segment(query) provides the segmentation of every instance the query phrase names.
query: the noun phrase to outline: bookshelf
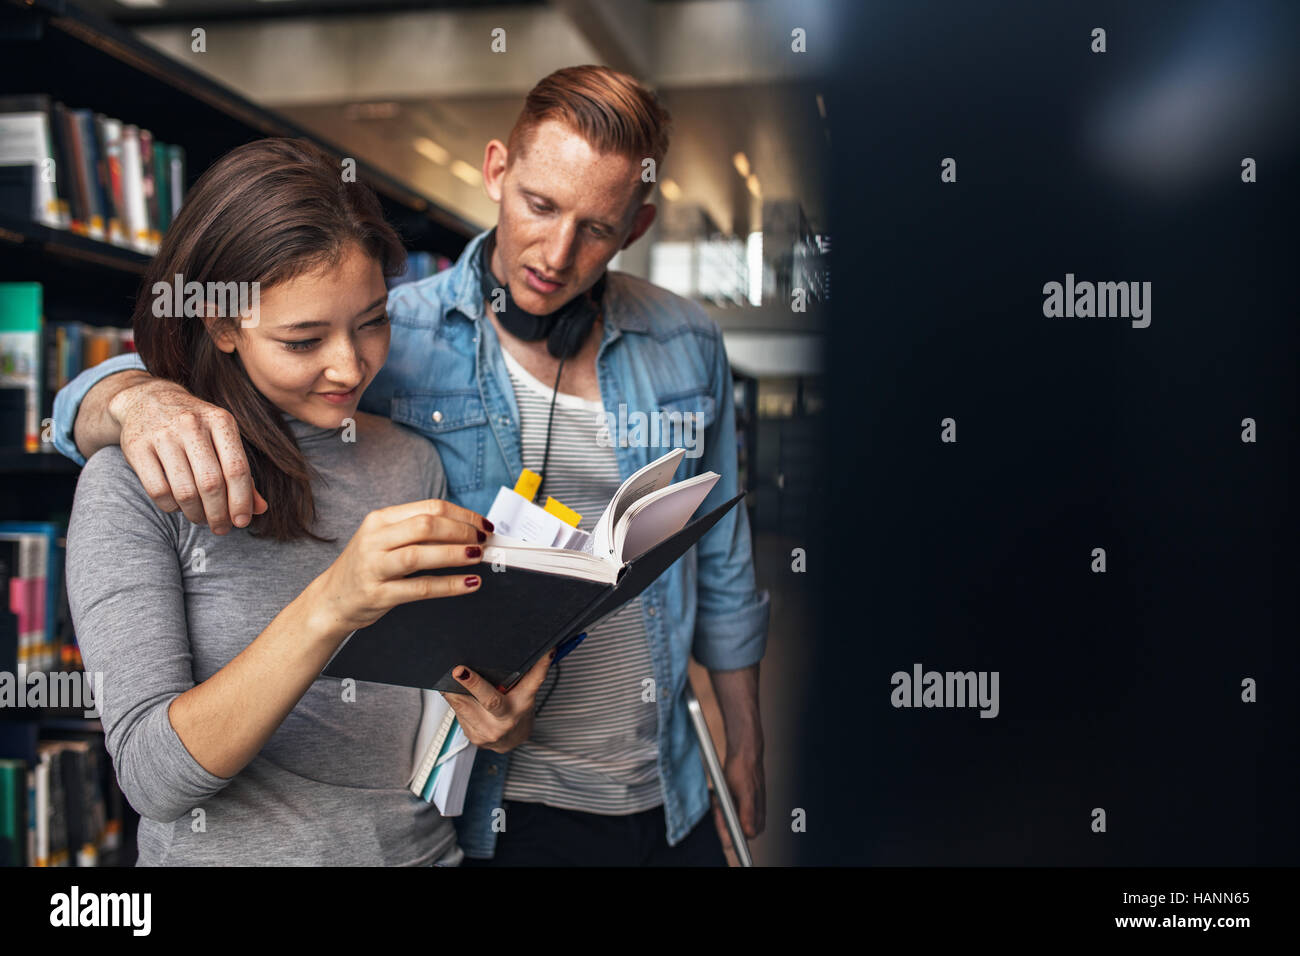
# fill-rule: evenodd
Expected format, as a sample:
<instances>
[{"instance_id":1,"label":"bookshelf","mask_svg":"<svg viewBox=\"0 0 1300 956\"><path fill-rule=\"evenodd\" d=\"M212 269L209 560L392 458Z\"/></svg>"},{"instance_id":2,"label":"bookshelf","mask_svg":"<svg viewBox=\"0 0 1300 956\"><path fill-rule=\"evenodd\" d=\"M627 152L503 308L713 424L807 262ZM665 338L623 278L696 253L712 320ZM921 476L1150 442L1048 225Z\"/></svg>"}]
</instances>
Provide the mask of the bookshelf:
<instances>
[{"instance_id":1,"label":"bookshelf","mask_svg":"<svg viewBox=\"0 0 1300 956\"><path fill-rule=\"evenodd\" d=\"M150 47L119 26L62 0L0 0L0 88L5 96L45 95L74 109L87 109L151 131L158 141L184 147L186 187L220 156L240 144L271 135L308 138L342 160L348 152ZM126 327L149 257L139 251L45 225L7 207L0 214L0 282L38 282L42 285L44 323L75 321L98 327ZM0 439L0 521L55 522L66 528L80 468L52 450L29 452ZM478 228L387 174L357 158L356 177L376 191L387 217L412 252L455 259ZM37 741L103 737L98 721L85 719L80 710L0 707L0 757L33 760ZM121 854L110 859L128 865L134 861L135 813L121 800L125 815ZM41 418L51 415L53 390L43 386ZM104 787L115 789L110 766L102 779Z\"/></svg>"},{"instance_id":2,"label":"bookshelf","mask_svg":"<svg viewBox=\"0 0 1300 956\"><path fill-rule=\"evenodd\" d=\"M150 257L139 252L36 223L26 222L10 217L0 216L0 242L6 243L6 252L30 257L39 264L39 260L46 257L51 264L117 272L138 277L143 275Z\"/></svg>"},{"instance_id":3,"label":"bookshelf","mask_svg":"<svg viewBox=\"0 0 1300 956\"><path fill-rule=\"evenodd\" d=\"M255 104L200 73L156 51L116 25L59 0L0 0L0 86L7 94L44 93L73 106L89 108L150 129L161 140L182 145L186 149L190 182L220 156L238 144L266 136L290 136L311 139L341 158L347 151L310 133L280 115ZM474 225L359 159L357 176L377 191L389 218L412 248L455 256L477 230Z\"/></svg>"}]
</instances>

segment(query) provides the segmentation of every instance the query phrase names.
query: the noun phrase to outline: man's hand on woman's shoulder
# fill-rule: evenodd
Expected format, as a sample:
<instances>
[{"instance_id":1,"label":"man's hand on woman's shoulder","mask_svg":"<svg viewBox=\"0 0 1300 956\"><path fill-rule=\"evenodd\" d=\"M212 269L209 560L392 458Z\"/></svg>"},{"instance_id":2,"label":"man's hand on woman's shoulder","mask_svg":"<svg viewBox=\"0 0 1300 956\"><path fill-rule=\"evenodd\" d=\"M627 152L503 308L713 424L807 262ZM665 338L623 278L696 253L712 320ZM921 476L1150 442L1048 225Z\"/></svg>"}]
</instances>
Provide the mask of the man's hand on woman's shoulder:
<instances>
[{"instance_id":1,"label":"man's hand on woman's shoulder","mask_svg":"<svg viewBox=\"0 0 1300 956\"><path fill-rule=\"evenodd\" d=\"M120 445L125 458L135 472L148 495L160 509L170 513L179 510L194 524L207 524L215 534L225 534L233 527L245 527L254 515L266 511L267 503L255 489L234 416L227 410L198 399L177 383L162 379L152 378L119 391L109 403L109 413L121 426Z\"/></svg>"}]
</instances>

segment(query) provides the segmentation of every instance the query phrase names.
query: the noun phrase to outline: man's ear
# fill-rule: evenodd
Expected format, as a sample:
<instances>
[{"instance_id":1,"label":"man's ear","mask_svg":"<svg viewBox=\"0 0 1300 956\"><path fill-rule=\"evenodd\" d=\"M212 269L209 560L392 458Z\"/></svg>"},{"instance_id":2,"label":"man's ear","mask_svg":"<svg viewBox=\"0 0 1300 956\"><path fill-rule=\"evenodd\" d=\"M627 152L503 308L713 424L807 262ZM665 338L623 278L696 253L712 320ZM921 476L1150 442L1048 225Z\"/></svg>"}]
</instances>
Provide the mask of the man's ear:
<instances>
[{"instance_id":1,"label":"man's ear","mask_svg":"<svg viewBox=\"0 0 1300 956\"><path fill-rule=\"evenodd\" d=\"M482 173L485 189L491 201L500 204L503 194L503 182L508 160L508 150L505 144L498 139L493 139L486 144L482 168Z\"/></svg>"},{"instance_id":2,"label":"man's ear","mask_svg":"<svg viewBox=\"0 0 1300 956\"><path fill-rule=\"evenodd\" d=\"M632 230L621 248L626 249L646 232L654 221L658 207L651 203L644 203L636 212Z\"/></svg>"}]
</instances>

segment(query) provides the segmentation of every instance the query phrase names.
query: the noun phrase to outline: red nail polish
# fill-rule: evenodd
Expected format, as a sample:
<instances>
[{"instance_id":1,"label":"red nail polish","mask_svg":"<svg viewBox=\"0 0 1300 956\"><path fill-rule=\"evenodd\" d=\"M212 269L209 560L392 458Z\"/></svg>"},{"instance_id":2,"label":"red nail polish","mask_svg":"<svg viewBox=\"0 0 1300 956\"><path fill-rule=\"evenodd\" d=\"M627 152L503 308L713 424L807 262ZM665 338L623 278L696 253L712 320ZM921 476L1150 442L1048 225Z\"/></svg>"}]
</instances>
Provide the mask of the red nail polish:
<instances>
[{"instance_id":1,"label":"red nail polish","mask_svg":"<svg viewBox=\"0 0 1300 956\"><path fill-rule=\"evenodd\" d=\"M473 588L477 587L480 582L479 576L470 576L465 578L465 583L466 587Z\"/></svg>"},{"instance_id":2,"label":"red nail polish","mask_svg":"<svg viewBox=\"0 0 1300 956\"><path fill-rule=\"evenodd\" d=\"M486 531L490 532L494 531L494 524L484 517L483 522L483 526Z\"/></svg>"},{"instance_id":3,"label":"red nail polish","mask_svg":"<svg viewBox=\"0 0 1300 956\"><path fill-rule=\"evenodd\" d=\"M480 530L476 530L477 539L480 543L484 542L486 538L486 533Z\"/></svg>"},{"instance_id":4,"label":"red nail polish","mask_svg":"<svg viewBox=\"0 0 1300 956\"><path fill-rule=\"evenodd\" d=\"M463 667L458 669L458 671L453 675L459 680L466 680L469 676L469 670Z\"/></svg>"},{"instance_id":5,"label":"red nail polish","mask_svg":"<svg viewBox=\"0 0 1300 956\"><path fill-rule=\"evenodd\" d=\"M470 558L480 558L482 555L482 549L477 546L471 546L466 548L466 556Z\"/></svg>"}]
</instances>

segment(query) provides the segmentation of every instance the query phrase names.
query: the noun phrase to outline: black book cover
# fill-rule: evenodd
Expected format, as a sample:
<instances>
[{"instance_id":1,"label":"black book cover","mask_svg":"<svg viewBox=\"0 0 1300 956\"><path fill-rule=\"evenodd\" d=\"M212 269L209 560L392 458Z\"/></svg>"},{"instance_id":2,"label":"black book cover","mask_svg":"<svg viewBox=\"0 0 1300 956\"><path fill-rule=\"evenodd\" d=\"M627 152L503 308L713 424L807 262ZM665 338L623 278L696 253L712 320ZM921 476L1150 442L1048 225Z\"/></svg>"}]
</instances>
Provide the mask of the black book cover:
<instances>
[{"instance_id":1,"label":"black book cover","mask_svg":"<svg viewBox=\"0 0 1300 956\"><path fill-rule=\"evenodd\" d=\"M84 779L86 772L86 753L75 746L65 746L58 753L62 766L67 839L70 866L78 865L80 851L85 843L94 841L87 831L87 808L85 804Z\"/></svg>"},{"instance_id":2,"label":"black book cover","mask_svg":"<svg viewBox=\"0 0 1300 956\"><path fill-rule=\"evenodd\" d=\"M0 215L23 222L32 222L36 178L42 173L39 164L23 164L0 167ZM11 113L45 112L48 118L51 114L51 101L46 94L21 94L13 96L0 96L0 114ZM56 178L63 171L56 167Z\"/></svg>"},{"instance_id":3,"label":"black book cover","mask_svg":"<svg viewBox=\"0 0 1300 956\"><path fill-rule=\"evenodd\" d=\"M14 674L18 673L18 644L19 632L18 617L10 608L10 581L17 576L19 552L19 542L11 540L0 541L0 672Z\"/></svg>"},{"instance_id":4,"label":"black book cover","mask_svg":"<svg viewBox=\"0 0 1300 956\"><path fill-rule=\"evenodd\" d=\"M528 570L510 569L494 572L488 564L476 571L484 581L474 594L400 604L372 625L353 634L324 669L323 676L464 693L464 688L450 676L453 668L464 664L498 687L510 688L548 650L588 627L639 594L676 561L745 496L740 493L623 567L616 586ZM467 574L467 568L421 572L425 574Z\"/></svg>"},{"instance_id":5,"label":"black book cover","mask_svg":"<svg viewBox=\"0 0 1300 956\"><path fill-rule=\"evenodd\" d=\"M70 217L72 208L71 181L74 169L64 121L66 107L61 103L51 103L48 113L48 121L52 155L55 162L55 193L64 206L64 216ZM66 217L63 224L67 224Z\"/></svg>"}]
</instances>

